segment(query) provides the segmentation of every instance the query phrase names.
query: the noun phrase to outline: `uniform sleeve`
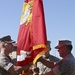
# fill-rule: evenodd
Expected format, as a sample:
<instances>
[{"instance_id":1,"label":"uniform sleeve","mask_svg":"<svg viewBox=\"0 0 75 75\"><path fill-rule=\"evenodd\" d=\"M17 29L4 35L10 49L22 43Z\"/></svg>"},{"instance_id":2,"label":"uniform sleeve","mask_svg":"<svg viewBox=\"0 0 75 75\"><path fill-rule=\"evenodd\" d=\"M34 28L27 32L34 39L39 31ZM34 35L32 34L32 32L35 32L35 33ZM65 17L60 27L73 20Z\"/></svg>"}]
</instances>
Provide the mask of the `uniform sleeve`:
<instances>
[{"instance_id":1,"label":"uniform sleeve","mask_svg":"<svg viewBox=\"0 0 75 75\"><path fill-rule=\"evenodd\" d=\"M2 57L0 62L0 66L6 70L10 70L8 69L13 65L10 61L10 60L5 57Z\"/></svg>"},{"instance_id":2,"label":"uniform sleeve","mask_svg":"<svg viewBox=\"0 0 75 75\"><path fill-rule=\"evenodd\" d=\"M59 75L63 74L68 71L69 71L70 67L70 63L67 61L63 61L61 62L53 68L53 71L55 75Z\"/></svg>"}]
</instances>

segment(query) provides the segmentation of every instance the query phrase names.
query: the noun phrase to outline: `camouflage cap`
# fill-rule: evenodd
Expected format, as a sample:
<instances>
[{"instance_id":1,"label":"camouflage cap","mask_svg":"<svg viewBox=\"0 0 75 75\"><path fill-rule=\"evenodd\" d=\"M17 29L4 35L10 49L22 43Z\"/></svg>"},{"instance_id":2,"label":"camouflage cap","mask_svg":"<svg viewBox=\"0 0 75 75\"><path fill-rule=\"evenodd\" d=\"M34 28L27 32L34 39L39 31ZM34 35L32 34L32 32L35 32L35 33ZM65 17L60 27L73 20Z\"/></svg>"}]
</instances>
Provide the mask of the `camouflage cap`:
<instances>
[{"instance_id":1,"label":"camouflage cap","mask_svg":"<svg viewBox=\"0 0 75 75\"><path fill-rule=\"evenodd\" d=\"M1 38L0 37L0 41L8 43L14 43L16 42L12 40L10 35L6 35L8 36L5 36Z\"/></svg>"},{"instance_id":2,"label":"camouflage cap","mask_svg":"<svg viewBox=\"0 0 75 75\"><path fill-rule=\"evenodd\" d=\"M69 40L59 40L59 44L54 48L58 49L63 46L66 45L72 45L72 42Z\"/></svg>"}]
</instances>

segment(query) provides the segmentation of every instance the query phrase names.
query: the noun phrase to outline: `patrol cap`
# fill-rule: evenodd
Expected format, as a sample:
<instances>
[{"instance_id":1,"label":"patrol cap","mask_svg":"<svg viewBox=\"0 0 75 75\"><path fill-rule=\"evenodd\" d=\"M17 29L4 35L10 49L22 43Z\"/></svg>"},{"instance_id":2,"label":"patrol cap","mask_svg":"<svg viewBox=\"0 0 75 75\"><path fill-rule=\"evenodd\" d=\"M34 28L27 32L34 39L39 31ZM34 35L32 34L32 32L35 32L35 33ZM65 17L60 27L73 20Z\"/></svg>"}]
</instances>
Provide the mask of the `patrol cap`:
<instances>
[{"instance_id":1,"label":"patrol cap","mask_svg":"<svg viewBox=\"0 0 75 75\"><path fill-rule=\"evenodd\" d=\"M54 48L58 49L63 46L66 45L72 45L72 42L69 40L59 40L59 44Z\"/></svg>"},{"instance_id":2,"label":"patrol cap","mask_svg":"<svg viewBox=\"0 0 75 75\"><path fill-rule=\"evenodd\" d=\"M49 52L51 49L51 44L50 46L51 41L49 40L47 40L47 45Z\"/></svg>"},{"instance_id":3,"label":"patrol cap","mask_svg":"<svg viewBox=\"0 0 75 75\"><path fill-rule=\"evenodd\" d=\"M0 37L0 41L7 43L14 43L16 42L12 40L10 35L6 35L8 36L5 36L1 38Z\"/></svg>"},{"instance_id":4,"label":"patrol cap","mask_svg":"<svg viewBox=\"0 0 75 75\"><path fill-rule=\"evenodd\" d=\"M48 40L47 39L47 44L50 44L52 42Z\"/></svg>"}]
</instances>

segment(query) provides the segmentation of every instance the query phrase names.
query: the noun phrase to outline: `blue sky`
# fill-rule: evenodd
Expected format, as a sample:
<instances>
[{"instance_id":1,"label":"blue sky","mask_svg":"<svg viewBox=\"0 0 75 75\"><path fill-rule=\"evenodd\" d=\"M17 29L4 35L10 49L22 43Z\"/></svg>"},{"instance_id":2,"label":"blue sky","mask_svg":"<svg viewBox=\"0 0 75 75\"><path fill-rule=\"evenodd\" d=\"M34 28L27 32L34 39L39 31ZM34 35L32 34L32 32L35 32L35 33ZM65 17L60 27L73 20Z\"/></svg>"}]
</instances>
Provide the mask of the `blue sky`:
<instances>
[{"instance_id":1,"label":"blue sky","mask_svg":"<svg viewBox=\"0 0 75 75\"><path fill-rule=\"evenodd\" d=\"M60 40L67 39L72 41L74 47L72 52L74 56L75 52L75 0L43 0L44 6L45 20L46 24L47 36L48 40L51 40L51 45L52 49L51 54L56 55L54 56L58 56L57 50L54 49L54 47L58 44L58 40ZM12 39L17 40L18 33L20 21L21 11L22 13L23 0L0 0L0 37L7 35L11 35L12 37Z\"/></svg>"}]
</instances>

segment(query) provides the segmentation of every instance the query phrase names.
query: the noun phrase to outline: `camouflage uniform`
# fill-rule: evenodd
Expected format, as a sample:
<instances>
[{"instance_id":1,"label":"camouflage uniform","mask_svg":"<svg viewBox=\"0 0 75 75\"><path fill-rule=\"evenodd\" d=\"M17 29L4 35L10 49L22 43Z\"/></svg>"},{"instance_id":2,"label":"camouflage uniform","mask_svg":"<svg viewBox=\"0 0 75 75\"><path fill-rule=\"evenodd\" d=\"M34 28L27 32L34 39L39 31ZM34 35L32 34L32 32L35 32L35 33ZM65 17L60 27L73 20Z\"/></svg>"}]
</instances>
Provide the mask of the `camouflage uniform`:
<instances>
[{"instance_id":1,"label":"camouflage uniform","mask_svg":"<svg viewBox=\"0 0 75 75\"><path fill-rule=\"evenodd\" d=\"M9 58L4 55L0 54L0 75L12 75L8 72L7 72L13 64L9 61L11 61L10 58Z\"/></svg>"},{"instance_id":2,"label":"camouflage uniform","mask_svg":"<svg viewBox=\"0 0 75 75\"><path fill-rule=\"evenodd\" d=\"M39 67L39 72L40 70L39 75L45 74L45 73L50 71L52 69L50 68L49 68L41 63L42 62L37 62L37 67ZM55 62L60 60L60 59L52 55L50 55L46 60L50 61L54 61Z\"/></svg>"},{"instance_id":3,"label":"camouflage uniform","mask_svg":"<svg viewBox=\"0 0 75 75\"><path fill-rule=\"evenodd\" d=\"M54 68L53 67L53 71L55 75L75 75L75 59L72 54L70 54L63 59L57 63L56 64Z\"/></svg>"}]
</instances>

